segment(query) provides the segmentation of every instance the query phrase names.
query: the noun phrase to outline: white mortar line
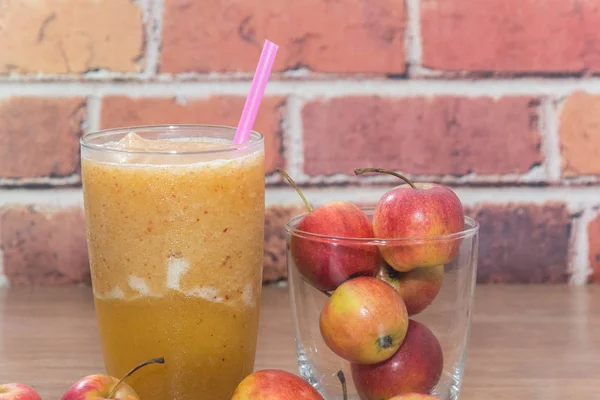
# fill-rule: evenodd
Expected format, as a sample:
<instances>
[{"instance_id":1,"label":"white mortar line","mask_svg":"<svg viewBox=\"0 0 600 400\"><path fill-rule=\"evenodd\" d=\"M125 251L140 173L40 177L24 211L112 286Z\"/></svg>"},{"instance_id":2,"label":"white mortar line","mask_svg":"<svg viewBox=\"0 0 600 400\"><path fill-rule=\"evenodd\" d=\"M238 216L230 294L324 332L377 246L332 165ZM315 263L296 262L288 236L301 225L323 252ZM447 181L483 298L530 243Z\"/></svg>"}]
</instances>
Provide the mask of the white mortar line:
<instances>
[{"instance_id":1,"label":"white mortar line","mask_svg":"<svg viewBox=\"0 0 600 400\"><path fill-rule=\"evenodd\" d=\"M0 187L5 186L13 186L34 185L38 185L65 186L72 185L80 183L80 177L77 173L72 175L63 177L45 177L23 178L6 178L0 177Z\"/></svg>"},{"instance_id":2,"label":"white mortar line","mask_svg":"<svg viewBox=\"0 0 600 400\"><path fill-rule=\"evenodd\" d=\"M0 288L4 287L8 287L10 285L8 279L5 274L4 271L4 258L2 249L0 247Z\"/></svg>"},{"instance_id":3,"label":"white mortar line","mask_svg":"<svg viewBox=\"0 0 600 400\"><path fill-rule=\"evenodd\" d=\"M465 206L473 206L479 203L501 204L514 203L524 203L540 205L551 202L565 202L570 212L578 212L600 206L600 200L597 187L475 187L473 188L452 188L457 194ZM83 198L81 188L52 188L48 189L0 189L0 207L9 205L32 204L55 206L66 206L83 205ZM319 204L334 200L343 200L353 202L376 203L384 193L396 185L385 185L380 187L364 186L326 187L306 187L302 189L312 202ZM301 200L293 188L283 185L276 187L268 187L266 191L266 205L292 205L299 204Z\"/></svg>"},{"instance_id":4,"label":"white mortar line","mask_svg":"<svg viewBox=\"0 0 600 400\"><path fill-rule=\"evenodd\" d=\"M521 183L526 184L547 182L546 172L543 166L535 166L528 171L522 174L491 174L481 175L473 173L460 176L448 175L423 175L404 173L404 175L410 179L418 181L433 181L448 184L453 184L457 185L470 184L492 183L497 184L508 184ZM340 174L311 176L301 173L294 176L298 183L305 185L326 184L339 184L376 183L395 183L398 179L387 175L383 176L372 175L361 177L350 175ZM591 182L595 182L593 176Z\"/></svg>"},{"instance_id":5,"label":"white mortar line","mask_svg":"<svg viewBox=\"0 0 600 400\"><path fill-rule=\"evenodd\" d=\"M559 133L559 110L557 110L558 105L555 98L546 97L542 99L540 107L540 131L542 135L542 150L545 156L545 168L548 181L555 183L561 181L561 159Z\"/></svg>"},{"instance_id":6,"label":"white mortar line","mask_svg":"<svg viewBox=\"0 0 600 400\"><path fill-rule=\"evenodd\" d=\"M87 99L87 107L86 128L85 132L93 132L97 131L101 129L101 109L102 101L99 97L94 95L90 95Z\"/></svg>"},{"instance_id":7,"label":"white mortar line","mask_svg":"<svg viewBox=\"0 0 600 400\"><path fill-rule=\"evenodd\" d=\"M153 65L151 43L153 24L151 0L135 0L139 5L142 10L143 14L144 33L143 36L144 43L143 56L143 63L141 72L137 76L137 78L147 78L153 74Z\"/></svg>"},{"instance_id":8,"label":"white mortar line","mask_svg":"<svg viewBox=\"0 0 600 400\"><path fill-rule=\"evenodd\" d=\"M517 203L523 203L541 205L552 202L566 204L569 211L574 213L579 212L586 208L600 205L600 199L597 194L598 190L594 187L578 187L574 188L554 187L480 187L478 188L453 188L465 206L474 206L480 203L498 204ZM322 204L329 201L341 200L359 203L376 203L385 192L393 187L393 185L377 187L357 187L353 186L341 187L321 187L317 188L309 187L302 189L307 198L315 204ZM300 204L300 199L292 188L284 187L268 188L266 195L266 205L295 205Z\"/></svg>"},{"instance_id":9,"label":"white mortar line","mask_svg":"<svg viewBox=\"0 0 600 400\"><path fill-rule=\"evenodd\" d=\"M145 13L146 27L145 31L146 39L146 54L145 67L141 77L147 78L154 77L158 73L159 67L162 30L162 19L164 7L163 0L144 0L145 4Z\"/></svg>"},{"instance_id":10,"label":"white mortar line","mask_svg":"<svg viewBox=\"0 0 600 400\"><path fill-rule=\"evenodd\" d=\"M265 184L266 186L274 184L277 184L281 182L281 179L279 175L276 171L273 172L265 176Z\"/></svg>"},{"instance_id":11,"label":"white mortar line","mask_svg":"<svg viewBox=\"0 0 600 400\"><path fill-rule=\"evenodd\" d=\"M581 176L569 177L563 177L562 182L563 180L563 184L570 185L581 185L598 183L599 181L599 177L594 175L579 175Z\"/></svg>"},{"instance_id":12,"label":"white mortar line","mask_svg":"<svg viewBox=\"0 0 600 400\"><path fill-rule=\"evenodd\" d=\"M457 194L466 205L475 205L479 203L501 204L512 203L527 203L540 205L552 202L565 203L569 211L574 213L579 212L586 207L596 206L600 204L600 200L597 188L588 186L575 188L563 187L492 187L470 188L455 188Z\"/></svg>"},{"instance_id":13,"label":"white mortar line","mask_svg":"<svg viewBox=\"0 0 600 400\"><path fill-rule=\"evenodd\" d=\"M340 80L288 81L272 80L267 87L266 95L280 95L301 94L304 99L345 97L351 95L364 96L375 95L396 98L423 96L439 96L490 97L497 98L505 96L566 96L574 91L582 91L593 94L600 94L600 77L583 79L532 79L464 80ZM14 96L41 96L64 97L96 95L125 95L133 97L170 97L179 95L191 98L199 98L215 95L232 95L247 96L251 81L189 81L167 82L162 81L142 82L106 82L94 81L72 82L0 82L0 98Z\"/></svg>"},{"instance_id":14,"label":"white mortar line","mask_svg":"<svg viewBox=\"0 0 600 400\"><path fill-rule=\"evenodd\" d=\"M420 67L422 63L421 61L422 57L421 27L420 20L420 0L405 0L406 12L406 19L407 23L405 31L405 55L409 70L409 76L414 67Z\"/></svg>"},{"instance_id":15,"label":"white mortar line","mask_svg":"<svg viewBox=\"0 0 600 400\"><path fill-rule=\"evenodd\" d=\"M412 180L419 181L432 181L444 184L461 185L484 184L492 183L500 185L513 184L529 184L544 183L548 182L547 171L545 165L531 167L533 168L521 174L480 174L472 173L458 176L454 175L430 175L412 174L401 171L407 177ZM294 175L294 179L300 184L305 185L340 185L366 183L370 184L393 183L397 182L397 178L387 175L370 175L358 177L351 175L341 174L308 176L302 172ZM567 186L585 185L598 183L600 180L597 176L579 176L570 178L563 178L561 183Z\"/></svg>"},{"instance_id":16,"label":"white mortar line","mask_svg":"<svg viewBox=\"0 0 600 400\"><path fill-rule=\"evenodd\" d=\"M286 169L298 184L307 186L314 185L339 185L376 184L395 184L398 179L390 176L369 176L359 177L342 174L312 176L308 176L303 170L304 159L301 155L303 151L302 142L297 140L303 134L295 128L284 132L284 140L292 141L292 147L285 152L289 158ZM475 185L490 184L499 185L506 191L505 185L526 184L537 184L546 182L546 172L543 166L537 166L523 174L486 175L470 174L461 176L443 175L419 175L404 173L408 178L414 181L429 181L456 186L465 185ZM67 177L53 178L44 177L34 178L0 178L0 186L48 185L59 186L67 186L81 183L78 173ZM569 188L574 188L578 186L598 183L599 178L595 176L588 176L562 180L562 184ZM266 178L266 184L273 184L281 181L278 174L274 173ZM98 123L87 124L92 127ZM94 132L97 129L89 129Z\"/></svg>"},{"instance_id":17,"label":"white mortar line","mask_svg":"<svg viewBox=\"0 0 600 400\"><path fill-rule=\"evenodd\" d=\"M298 181L307 180L308 178L303 169L304 163L303 134L302 115L302 109L304 105L304 101L298 96L290 96L287 101L287 111L286 120L287 128L284 132L285 154L287 161L287 167L286 171L293 179Z\"/></svg>"},{"instance_id":18,"label":"white mortar line","mask_svg":"<svg viewBox=\"0 0 600 400\"><path fill-rule=\"evenodd\" d=\"M589 260L589 245L588 224L599 214L590 208L585 208L579 218L575 221L570 249L572 249L571 260L571 274L570 283L577 285L583 285L587 283L591 270Z\"/></svg>"},{"instance_id":19,"label":"white mortar line","mask_svg":"<svg viewBox=\"0 0 600 400\"><path fill-rule=\"evenodd\" d=\"M83 206L83 196L81 188L65 188L63 189L53 188L51 189L0 189L0 207L15 205L32 204L43 206L59 206L63 207L74 206Z\"/></svg>"},{"instance_id":20,"label":"white mortar line","mask_svg":"<svg viewBox=\"0 0 600 400\"><path fill-rule=\"evenodd\" d=\"M4 257L2 249L1 242L0 244L0 288L3 287L7 287L9 286L9 282L7 276L5 275L4 268ZM2 222L0 218L0 232L1 230L1 226ZM2 198L0 195L0 199Z\"/></svg>"}]
</instances>

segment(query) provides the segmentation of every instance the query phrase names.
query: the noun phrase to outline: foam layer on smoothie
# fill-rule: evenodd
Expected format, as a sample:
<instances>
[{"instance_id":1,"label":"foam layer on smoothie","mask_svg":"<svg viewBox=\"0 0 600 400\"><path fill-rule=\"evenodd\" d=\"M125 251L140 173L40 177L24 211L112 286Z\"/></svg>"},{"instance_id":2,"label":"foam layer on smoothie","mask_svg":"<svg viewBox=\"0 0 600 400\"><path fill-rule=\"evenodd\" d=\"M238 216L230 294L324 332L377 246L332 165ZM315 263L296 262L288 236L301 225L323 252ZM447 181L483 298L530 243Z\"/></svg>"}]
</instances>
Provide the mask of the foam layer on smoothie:
<instances>
[{"instance_id":1,"label":"foam layer on smoothie","mask_svg":"<svg viewBox=\"0 0 600 400\"><path fill-rule=\"evenodd\" d=\"M143 166L154 165L162 167L168 167L172 165L208 165L215 167L234 161L239 162L251 156L255 157L262 152L257 151L251 147L231 152L231 140L212 138L185 138L151 139L145 138L131 131L118 141L108 142L102 145L103 151L98 152L93 150L84 149L82 156L87 159L89 153L94 153L93 158L97 161L120 164L124 163Z\"/></svg>"},{"instance_id":2,"label":"foam layer on smoothie","mask_svg":"<svg viewBox=\"0 0 600 400\"><path fill-rule=\"evenodd\" d=\"M124 151L96 151L82 155L82 168L91 247L90 252L95 296L100 299L136 300L142 298L162 298L171 291L217 303L251 307L255 305L261 280L264 200L264 154L255 148L247 151L217 151L230 148L231 141L214 139L177 140L167 139L152 140L130 133L118 142L105 144L107 149ZM205 152L210 150L214 153L168 155L163 152Z\"/></svg>"},{"instance_id":3,"label":"foam layer on smoothie","mask_svg":"<svg viewBox=\"0 0 600 400\"><path fill-rule=\"evenodd\" d=\"M117 142L109 142L106 147L119 150L149 152L163 152L168 151L183 152L206 151L217 150L226 148L231 141L223 139L211 138L192 138L170 139L151 139L145 138L133 132L130 132Z\"/></svg>"}]
</instances>

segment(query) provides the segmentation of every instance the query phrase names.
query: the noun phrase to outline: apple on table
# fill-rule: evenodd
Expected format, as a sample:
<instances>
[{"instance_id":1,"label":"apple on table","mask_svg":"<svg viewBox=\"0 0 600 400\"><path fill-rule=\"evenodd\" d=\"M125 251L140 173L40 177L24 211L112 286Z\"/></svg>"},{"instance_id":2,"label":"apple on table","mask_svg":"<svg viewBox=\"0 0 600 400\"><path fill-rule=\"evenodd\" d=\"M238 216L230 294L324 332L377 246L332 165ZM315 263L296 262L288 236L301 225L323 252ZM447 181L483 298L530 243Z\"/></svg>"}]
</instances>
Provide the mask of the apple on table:
<instances>
[{"instance_id":1,"label":"apple on table","mask_svg":"<svg viewBox=\"0 0 600 400\"><path fill-rule=\"evenodd\" d=\"M159 357L142 362L131 370L121 379L110 376L97 374L84 377L72 385L63 396L61 400L140 400L139 396L133 388L124 381L140 369L151 364L165 364L164 357Z\"/></svg>"},{"instance_id":2,"label":"apple on table","mask_svg":"<svg viewBox=\"0 0 600 400\"><path fill-rule=\"evenodd\" d=\"M42 400L38 393L32 388L24 384L18 383L10 383L6 384L0 384L0 400Z\"/></svg>"},{"instance_id":3,"label":"apple on table","mask_svg":"<svg viewBox=\"0 0 600 400\"><path fill-rule=\"evenodd\" d=\"M131 386L124 382L119 384L120 380L114 377L103 375L90 375L81 379L68 389L68 391L63 395L62 400L140 400L138 395Z\"/></svg>"},{"instance_id":4,"label":"apple on table","mask_svg":"<svg viewBox=\"0 0 600 400\"><path fill-rule=\"evenodd\" d=\"M317 390L312 387L307 381L293 374L281 370L269 369L253 372L240 382L235 391L231 400L324 400Z\"/></svg>"}]
</instances>

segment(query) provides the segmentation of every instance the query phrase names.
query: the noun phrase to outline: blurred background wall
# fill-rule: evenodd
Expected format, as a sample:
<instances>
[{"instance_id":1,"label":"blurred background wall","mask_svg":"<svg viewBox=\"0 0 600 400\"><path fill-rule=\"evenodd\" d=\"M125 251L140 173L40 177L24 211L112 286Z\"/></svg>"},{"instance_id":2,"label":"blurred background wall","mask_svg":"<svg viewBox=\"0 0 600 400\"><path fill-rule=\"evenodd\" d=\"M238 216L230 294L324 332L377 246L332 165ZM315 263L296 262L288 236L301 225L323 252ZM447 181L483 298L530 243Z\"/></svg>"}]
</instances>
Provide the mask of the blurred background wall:
<instances>
[{"instance_id":1,"label":"blurred background wall","mask_svg":"<svg viewBox=\"0 0 600 400\"><path fill-rule=\"evenodd\" d=\"M600 78L600 2L584 0L50 0L4 0L0 2L0 284L25 285L67 284L89 282L79 171L79 137L86 131L129 125L168 123L197 123L236 124L265 37L281 45L275 67L255 128L266 136L268 181L265 244L265 282L285 279L283 221L302 210L297 196L273 170L282 166L305 188L307 197L316 205L335 198L370 205L398 181L389 177L353 177L353 168L375 166L400 170L416 180L441 182L452 186L481 225L478 281L484 283L584 283L600 279L600 196Z\"/></svg>"}]
</instances>

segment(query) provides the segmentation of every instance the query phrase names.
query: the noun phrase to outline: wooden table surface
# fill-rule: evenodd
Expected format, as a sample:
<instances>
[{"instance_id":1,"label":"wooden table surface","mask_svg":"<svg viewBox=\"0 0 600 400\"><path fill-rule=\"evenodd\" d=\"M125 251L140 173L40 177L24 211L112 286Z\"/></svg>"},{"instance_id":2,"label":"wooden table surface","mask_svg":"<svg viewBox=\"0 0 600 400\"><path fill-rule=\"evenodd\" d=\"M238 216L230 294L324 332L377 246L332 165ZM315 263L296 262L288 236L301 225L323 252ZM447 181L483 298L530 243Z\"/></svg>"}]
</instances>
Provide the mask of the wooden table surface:
<instances>
[{"instance_id":1,"label":"wooden table surface","mask_svg":"<svg viewBox=\"0 0 600 400\"><path fill-rule=\"evenodd\" d=\"M476 293L472 330L461 400L491 399L498 400L531 400L600 399L600 287L589 287L547 286L478 286ZM0 290L0 382L18 381L33 385L45 399L59 399L66 388L82 376L103 371L91 292L87 287L65 288L13 288ZM287 289L268 287L263 292L263 304L256 369L278 368L297 373Z\"/></svg>"}]
</instances>

